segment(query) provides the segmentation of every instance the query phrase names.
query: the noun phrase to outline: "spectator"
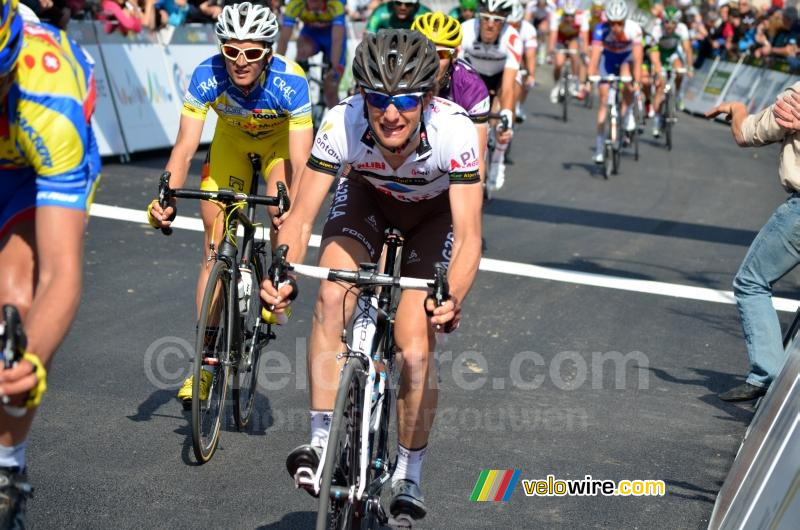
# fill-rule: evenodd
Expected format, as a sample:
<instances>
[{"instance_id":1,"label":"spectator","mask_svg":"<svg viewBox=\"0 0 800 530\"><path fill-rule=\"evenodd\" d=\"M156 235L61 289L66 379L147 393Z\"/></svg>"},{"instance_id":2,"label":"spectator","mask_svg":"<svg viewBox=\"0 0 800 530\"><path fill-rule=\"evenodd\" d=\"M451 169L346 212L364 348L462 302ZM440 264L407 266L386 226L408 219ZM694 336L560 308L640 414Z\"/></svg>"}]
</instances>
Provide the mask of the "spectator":
<instances>
[{"instance_id":1,"label":"spectator","mask_svg":"<svg viewBox=\"0 0 800 530\"><path fill-rule=\"evenodd\" d=\"M186 22L192 22L207 23L216 21L223 8L225 3L224 0L189 0L189 11L187 15Z\"/></svg>"},{"instance_id":2,"label":"spectator","mask_svg":"<svg viewBox=\"0 0 800 530\"><path fill-rule=\"evenodd\" d=\"M157 12L156 18L158 27L164 27L168 25L173 27L177 27L183 24L186 20L189 10L189 4L187 0L159 0L155 5Z\"/></svg>"},{"instance_id":3,"label":"spectator","mask_svg":"<svg viewBox=\"0 0 800 530\"><path fill-rule=\"evenodd\" d=\"M61 29L66 29L68 23L70 18L70 10L65 0L19 0L24 4L31 9L41 22L49 23Z\"/></svg>"},{"instance_id":4,"label":"spectator","mask_svg":"<svg viewBox=\"0 0 800 530\"><path fill-rule=\"evenodd\" d=\"M124 35L132 32L135 33L141 32L145 18L144 13L138 5L128 0L103 0L101 4L101 12L98 17L104 24L104 29L107 34L117 29ZM152 4L153 0L147 0Z\"/></svg>"},{"instance_id":5,"label":"spectator","mask_svg":"<svg viewBox=\"0 0 800 530\"><path fill-rule=\"evenodd\" d=\"M800 81L779 96L778 102L754 115L747 116L746 105L736 102L724 102L706 114L710 119L724 113L730 118L732 131L737 144L743 147L756 147L774 143L781 144L779 171L780 182L791 195L775 212L753 241L733 282L735 296L745 337L750 366L750 370L745 382L719 395L720 399L727 401L745 401L754 399L764 394L783 366L785 358L779 321L771 300L773 284L800 263L797 249L800 249L800 234L796 229L800 222L800 134L794 126L781 118L781 107L786 104L797 107L797 95L800 91ZM786 116L791 117L791 111Z\"/></svg>"},{"instance_id":6,"label":"spectator","mask_svg":"<svg viewBox=\"0 0 800 530\"><path fill-rule=\"evenodd\" d=\"M762 46L755 50L755 56L759 58L766 58L772 56L783 58L789 61L796 61L797 47L797 39L792 29L798 18L798 13L796 7L788 7L778 11L774 12L771 17L759 26L754 40Z\"/></svg>"}]
</instances>

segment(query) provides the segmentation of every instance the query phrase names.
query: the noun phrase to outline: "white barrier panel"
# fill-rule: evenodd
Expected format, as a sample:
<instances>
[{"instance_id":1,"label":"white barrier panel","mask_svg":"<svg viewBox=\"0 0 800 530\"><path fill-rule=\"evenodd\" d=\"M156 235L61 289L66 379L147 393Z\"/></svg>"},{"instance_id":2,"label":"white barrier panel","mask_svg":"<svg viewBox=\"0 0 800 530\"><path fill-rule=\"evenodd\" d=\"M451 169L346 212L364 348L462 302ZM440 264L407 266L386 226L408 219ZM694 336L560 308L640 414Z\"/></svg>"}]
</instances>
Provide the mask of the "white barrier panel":
<instances>
[{"instance_id":1,"label":"white barrier panel","mask_svg":"<svg viewBox=\"0 0 800 530\"><path fill-rule=\"evenodd\" d=\"M185 94L195 67L207 58L219 53L218 42L214 30L214 26L210 24L191 24L176 28L168 45L164 46L164 58L166 62L166 67L174 84L174 91L178 97L176 111L179 115L182 104L182 99ZM209 111L206 116L201 142L210 144L217 122L217 114L213 111Z\"/></svg>"},{"instance_id":2,"label":"white barrier panel","mask_svg":"<svg viewBox=\"0 0 800 530\"><path fill-rule=\"evenodd\" d=\"M685 109L689 112L698 114L704 112L700 110L702 106L700 99L707 80L712 70L712 61L705 60L701 68L696 70L693 77L689 79L684 94L684 100Z\"/></svg>"},{"instance_id":3,"label":"white barrier panel","mask_svg":"<svg viewBox=\"0 0 800 530\"><path fill-rule=\"evenodd\" d=\"M98 143L101 156L120 155L127 152L118 119L107 78L104 64L97 41L94 23L87 21L71 21L69 25L69 36L85 49L95 62L95 70L96 92L97 96L95 112L92 119L92 124Z\"/></svg>"},{"instance_id":4,"label":"white barrier panel","mask_svg":"<svg viewBox=\"0 0 800 530\"><path fill-rule=\"evenodd\" d=\"M758 90L748 104L748 113L754 113L774 103L777 96L784 90L790 86L795 78L785 73L772 70L763 70L761 79Z\"/></svg>"},{"instance_id":5,"label":"white barrier panel","mask_svg":"<svg viewBox=\"0 0 800 530\"><path fill-rule=\"evenodd\" d=\"M699 112L704 113L716 106L736 67L735 63L720 61L715 68L710 73L705 86L698 100L700 108Z\"/></svg>"},{"instance_id":6,"label":"white barrier panel","mask_svg":"<svg viewBox=\"0 0 800 530\"><path fill-rule=\"evenodd\" d=\"M734 77L728 89L720 99L726 101L750 101L760 84L761 76L763 69L758 67L745 65L741 65L738 71Z\"/></svg>"},{"instance_id":7,"label":"white barrier panel","mask_svg":"<svg viewBox=\"0 0 800 530\"><path fill-rule=\"evenodd\" d=\"M797 529L800 517L800 342L796 337L787 348L788 354L786 363L761 403L748 428L735 460L719 493L708 526L709 530L744 530L752 528L783 530Z\"/></svg>"},{"instance_id":8,"label":"white barrier panel","mask_svg":"<svg viewBox=\"0 0 800 530\"><path fill-rule=\"evenodd\" d=\"M145 32L123 36L115 32L108 35L101 30L97 34L120 121L120 125L128 150L132 152L172 146L177 134L179 119L177 108L179 99L174 90L171 73L167 71L162 44L158 43L156 34Z\"/></svg>"}]
</instances>

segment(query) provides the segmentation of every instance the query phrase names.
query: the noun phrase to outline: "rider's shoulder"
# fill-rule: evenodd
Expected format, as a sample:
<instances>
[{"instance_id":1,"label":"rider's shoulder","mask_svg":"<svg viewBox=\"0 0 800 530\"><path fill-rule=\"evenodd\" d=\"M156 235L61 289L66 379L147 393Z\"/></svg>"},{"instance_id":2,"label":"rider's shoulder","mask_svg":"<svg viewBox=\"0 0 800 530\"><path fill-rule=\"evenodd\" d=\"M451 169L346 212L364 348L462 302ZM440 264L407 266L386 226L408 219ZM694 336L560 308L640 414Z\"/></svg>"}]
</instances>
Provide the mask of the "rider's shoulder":
<instances>
[{"instance_id":1,"label":"rider's shoulder","mask_svg":"<svg viewBox=\"0 0 800 530\"><path fill-rule=\"evenodd\" d=\"M433 96L426 110L426 123L440 127L459 127L458 123L463 122L471 124L472 123L465 109L456 103L447 99ZM449 129L453 131L458 129Z\"/></svg>"},{"instance_id":2,"label":"rider's shoulder","mask_svg":"<svg viewBox=\"0 0 800 530\"><path fill-rule=\"evenodd\" d=\"M292 76L301 78L305 81L306 77L305 72L298 63L282 55L274 54L270 66L270 71L284 76Z\"/></svg>"}]
</instances>

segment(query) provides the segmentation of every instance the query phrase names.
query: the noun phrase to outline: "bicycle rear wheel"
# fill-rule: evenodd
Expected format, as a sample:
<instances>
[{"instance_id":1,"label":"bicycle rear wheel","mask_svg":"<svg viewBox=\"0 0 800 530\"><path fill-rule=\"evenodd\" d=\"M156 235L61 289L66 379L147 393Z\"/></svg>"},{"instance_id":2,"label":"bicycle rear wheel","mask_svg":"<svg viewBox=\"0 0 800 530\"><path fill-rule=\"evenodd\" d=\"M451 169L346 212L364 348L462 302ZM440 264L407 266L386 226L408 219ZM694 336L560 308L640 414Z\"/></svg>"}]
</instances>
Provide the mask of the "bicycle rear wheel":
<instances>
[{"instance_id":1,"label":"bicycle rear wheel","mask_svg":"<svg viewBox=\"0 0 800 530\"><path fill-rule=\"evenodd\" d=\"M363 514L362 502L358 501L350 501L346 494L339 495L335 501L331 494L332 487L341 492L356 486L359 475L360 437L366 376L364 361L357 357L350 357L341 372L320 485L319 507L316 523L316 530L358 528Z\"/></svg>"},{"instance_id":2,"label":"bicycle rear wheel","mask_svg":"<svg viewBox=\"0 0 800 530\"><path fill-rule=\"evenodd\" d=\"M241 430L246 428L250 420L254 406L258 379L257 374L261 350L267 345L270 339L269 331L264 329L264 325L261 320L261 304L259 292L259 287L262 280L263 270L258 252L255 252L251 264L253 286L249 301L248 311L243 319L243 329L245 336L242 342L242 350L240 359L236 367L232 393L234 404L233 413L237 427Z\"/></svg>"},{"instance_id":3,"label":"bicycle rear wheel","mask_svg":"<svg viewBox=\"0 0 800 530\"><path fill-rule=\"evenodd\" d=\"M195 456L200 463L204 463L211 459L217 447L220 435L220 429L225 410L225 401L227 392L230 366L231 330L232 321L230 315L231 299L230 274L225 263L218 260L212 268L204 294L197 334L192 397L192 439ZM203 371L211 372L211 382L207 398L203 400L200 393Z\"/></svg>"}]
</instances>

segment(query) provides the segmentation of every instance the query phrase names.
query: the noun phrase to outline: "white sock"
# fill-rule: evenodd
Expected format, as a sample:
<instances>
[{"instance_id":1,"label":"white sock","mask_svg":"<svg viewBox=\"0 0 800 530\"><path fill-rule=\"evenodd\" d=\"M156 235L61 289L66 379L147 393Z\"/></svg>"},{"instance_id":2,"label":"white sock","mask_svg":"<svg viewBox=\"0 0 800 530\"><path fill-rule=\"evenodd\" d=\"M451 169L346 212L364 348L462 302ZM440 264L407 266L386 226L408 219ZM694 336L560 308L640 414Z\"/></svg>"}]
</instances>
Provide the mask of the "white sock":
<instances>
[{"instance_id":1,"label":"white sock","mask_svg":"<svg viewBox=\"0 0 800 530\"><path fill-rule=\"evenodd\" d=\"M602 153L605 140L605 138L603 134L598 134L596 137L596 153Z\"/></svg>"},{"instance_id":2,"label":"white sock","mask_svg":"<svg viewBox=\"0 0 800 530\"><path fill-rule=\"evenodd\" d=\"M427 446L414 450L407 449L398 443L397 450L397 463L392 478L392 486L396 485L399 481L404 479L411 480L420 486L422 463L427 450Z\"/></svg>"},{"instance_id":3,"label":"white sock","mask_svg":"<svg viewBox=\"0 0 800 530\"><path fill-rule=\"evenodd\" d=\"M11 447L0 445L0 467L8 468L12 468L16 467L23 472L25 468L25 459L26 441Z\"/></svg>"},{"instance_id":4,"label":"white sock","mask_svg":"<svg viewBox=\"0 0 800 530\"><path fill-rule=\"evenodd\" d=\"M326 447L329 435L330 427L333 411L328 411L310 410L311 422L311 446Z\"/></svg>"}]
</instances>

